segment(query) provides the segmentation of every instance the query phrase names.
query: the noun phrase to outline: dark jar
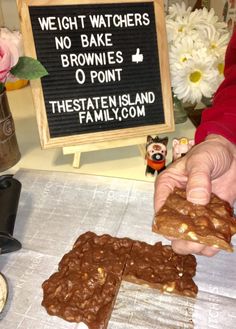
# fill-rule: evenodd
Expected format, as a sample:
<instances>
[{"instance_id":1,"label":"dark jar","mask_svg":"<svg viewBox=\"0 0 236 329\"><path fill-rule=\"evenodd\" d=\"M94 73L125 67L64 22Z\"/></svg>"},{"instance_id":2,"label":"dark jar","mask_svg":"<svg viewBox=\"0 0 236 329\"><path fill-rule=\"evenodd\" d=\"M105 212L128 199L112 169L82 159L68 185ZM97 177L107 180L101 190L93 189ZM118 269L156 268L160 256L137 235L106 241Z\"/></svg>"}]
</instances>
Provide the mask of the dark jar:
<instances>
[{"instance_id":1,"label":"dark jar","mask_svg":"<svg viewBox=\"0 0 236 329\"><path fill-rule=\"evenodd\" d=\"M6 90L0 93L0 173L10 168L16 164L20 160L21 154L20 154L18 145L15 133L15 128L8 101L7 96Z\"/></svg>"}]
</instances>

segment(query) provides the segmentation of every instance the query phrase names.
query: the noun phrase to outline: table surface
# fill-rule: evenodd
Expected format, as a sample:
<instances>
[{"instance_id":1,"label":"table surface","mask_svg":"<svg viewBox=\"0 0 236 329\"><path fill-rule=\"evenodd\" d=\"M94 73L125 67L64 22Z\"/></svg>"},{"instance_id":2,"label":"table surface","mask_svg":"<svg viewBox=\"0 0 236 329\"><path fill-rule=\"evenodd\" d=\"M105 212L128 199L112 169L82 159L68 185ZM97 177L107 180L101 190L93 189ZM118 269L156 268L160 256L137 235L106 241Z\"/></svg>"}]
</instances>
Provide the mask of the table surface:
<instances>
[{"instance_id":1,"label":"table surface","mask_svg":"<svg viewBox=\"0 0 236 329\"><path fill-rule=\"evenodd\" d=\"M84 153L81 159L81 167L77 169L72 167L73 155L64 156L61 149L41 150L31 90L29 86L20 90L9 92L8 97L15 123L18 142L22 156L20 161L8 171L22 182L22 191L13 235L22 243L23 248L15 253L1 255L0 270L7 278L9 287L9 295L8 302L1 317L0 328L17 329L35 328L42 329L80 329L80 325L68 323L55 317L49 317L41 305L42 297L41 283L57 269L57 265L63 254L69 250L77 237L89 229L99 234L108 233L115 236L126 236L152 243L157 241L170 242L150 231L153 215L153 178L145 177L145 162L139 152L138 146L123 147ZM220 252L210 263L208 258L198 256L198 266L196 282L199 287L199 292L197 300L161 294L154 290L126 283L122 284L108 328L115 329L181 329L234 328L236 316L235 254ZM175 132L166 134L170 140L175 137L184 137L192 138L195 130L191 121L176 125ZM167 162L172 160L169 141Z\"/></svg>"},{"instance_id":2,"label":"table surface","mask_svg":"<svg viewBox=\"0 0 236 329\"><path fill-rule=\"evenodd\" d=\"M71 248L78 236L87 231L92 231L100 235L106 233L115 236L122 237L126 236L132 239L139 240L152 244L158 241L170 244L163 237L151 231L153 212L152 202L153 198L153 183L142 181L109 177L51 171L26 170L18 170L15 176L22 184L22 189L14 231L14 237L22 243L22 248L16 252L1 255L0 270L7 278L9 289L9 297L4 311L0 316L0 329L82 329L79 324L67 322L57 317L49 316L41 305L43 292L41 285L49 276L57 270L58 264L63 255ZM142 286L123 282L118 294L114 309L107 329L235 329L236 313L236 253L229 253L222 251L213 258L197 256L197 272L194 279L199 289L198 295L196 299L161 293L157 290ZM235 247L236 240L234 238L233 243Z\"/></svg>"},{"instance_id":3,"label":"table surface","mask_svg":"<svg viewBox=\"0 0 236 329\"><path fill-rule=\"evenodd\" d=\"M21 154L21 160L7 172L15 173L20 168L25 168L51 170L99 175L142 180L149 181L153 179L145 176L145 169L146 165L145 160L141 154L137 145L99 150L97 151L86 152L81 154L80 168L73 168L73 154L63 155L62 148L48 149L41 150L37 123L30 85L18 90L8 92L8 98L15 124L17 138ZM159 134L160 137L169 136L167 160L167 165L171 160L172 154L171 149L172 139L183 137L193 138L195 128L189 119L185 123L176 125L174 132L165 134Z\"/></svg>"}]
</instances>

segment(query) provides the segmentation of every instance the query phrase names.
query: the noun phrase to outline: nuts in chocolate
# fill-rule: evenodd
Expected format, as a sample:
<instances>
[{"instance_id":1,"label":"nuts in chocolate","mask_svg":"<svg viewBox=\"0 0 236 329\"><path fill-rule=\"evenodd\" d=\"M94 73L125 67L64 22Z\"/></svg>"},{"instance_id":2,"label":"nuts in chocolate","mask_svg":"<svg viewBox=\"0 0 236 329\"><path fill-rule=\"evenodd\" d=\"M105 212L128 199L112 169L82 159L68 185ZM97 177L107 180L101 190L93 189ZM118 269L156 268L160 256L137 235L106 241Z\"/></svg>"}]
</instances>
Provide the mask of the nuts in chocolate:
<instances>
[{"instance_id":1,"label":"nuts in chocolate","mask_svg":"<svg viewBox=\"0 0 236 329\"><path fill-rule=\"evenodd\" d=\"M192 279L195 274L196 268L196 260L193 255L189 255L186 257L174 253L170 245L163 246L160 242L154 245L150 245L144 242L134 241L130 256L127 262L123 276L123 280L139 284L146 284L153 288L157 288L163 292L170 292L187 296L195 297L197 293L197 288Z\"/></svg>"},{"instance_id":2,"label":"nuts in chocolate","mask_svg":"<svg viewBox=\"0 0 236 329\"><path fill-rule=\"evenodd\" d=\"M65 254L59 264L58 271L43 283L43 299L42 304L50 315L55 315L72 322L83 322L91 329L106 329L119 289L122 280L128 281L138 284L146 284L153 288L157 288L163 292L172 293L194 297L197 293L197 287L192 279L195 274L196 268L196 258L192 255L183 256L175 254L170 246L164 246L159 242L154 245L150 245L144 242L136 241L126 238L116 238L106 234L99 236L91 232L87 232L79 237L75 243L71 251Z\"/></svg>"},{"instance_id":3,"label":"nuts in chocolate","mask_svg":"<svg viewBox=\"0 0 236 329\"><path fill-rule=\"evenodd\" d=\"M153 231L160 234L175 238L188 240L204 244L228 251L232 251L231 238L236 232L236 220L233 216L233 210L229 204L229 203L212 194L209 204L204 206L202 205L193 204L186 200L186 192L182 189L175 188L175 190L170 194L165 203L158 213L155 216L153 224Z\"/></svg>"}]
</instances>

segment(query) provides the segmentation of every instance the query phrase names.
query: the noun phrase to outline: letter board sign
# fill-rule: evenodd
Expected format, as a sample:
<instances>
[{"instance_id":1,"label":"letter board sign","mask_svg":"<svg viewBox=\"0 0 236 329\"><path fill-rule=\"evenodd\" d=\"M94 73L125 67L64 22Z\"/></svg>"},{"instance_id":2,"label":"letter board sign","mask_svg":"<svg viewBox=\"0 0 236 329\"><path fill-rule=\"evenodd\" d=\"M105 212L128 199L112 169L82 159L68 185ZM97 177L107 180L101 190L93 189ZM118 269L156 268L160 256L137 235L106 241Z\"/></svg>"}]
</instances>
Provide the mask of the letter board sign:
<instances>
[{"instance_id":1,"label":"letter board sign","mask_svg":"<svg viewBox=\"0 0 236 329\"><path fill-rule=\"evenodd\" d=\"M26 55L37 58L45 67L49 74L38 81L31 82L41 143L43 148L114 140L137 137L164 132L173 131L173 111L169 73L167 44L163 5L162 1L102 1L64 1L27 0L18 2Z\"/></svg>"}]
</instances>

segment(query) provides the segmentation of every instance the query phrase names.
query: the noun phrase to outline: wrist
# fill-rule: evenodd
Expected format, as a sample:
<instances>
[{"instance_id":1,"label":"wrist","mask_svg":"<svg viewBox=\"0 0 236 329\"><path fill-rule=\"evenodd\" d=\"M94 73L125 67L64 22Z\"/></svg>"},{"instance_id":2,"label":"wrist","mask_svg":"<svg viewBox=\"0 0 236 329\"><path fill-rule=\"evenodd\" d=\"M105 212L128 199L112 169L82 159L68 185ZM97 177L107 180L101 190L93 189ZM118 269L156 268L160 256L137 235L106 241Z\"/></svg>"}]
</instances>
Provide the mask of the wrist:
<instances>
[{"instance_id":1,"label":"wrist","mask_svg":"<svg viewBox=\"0 0 236 329\"><path fill-rule=\"evenodd\" d=\"M216 134L209 134L205 139L204 141L214 142L215 143L220 143L218 144L222 145L233 152L235 152L235 148L236 148L234 144L226 138L220 135Z\"/></svg>"}]
</instances>

